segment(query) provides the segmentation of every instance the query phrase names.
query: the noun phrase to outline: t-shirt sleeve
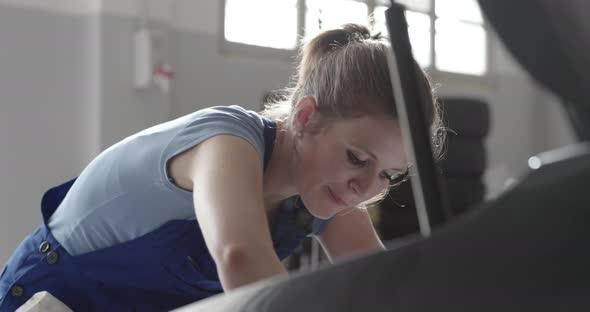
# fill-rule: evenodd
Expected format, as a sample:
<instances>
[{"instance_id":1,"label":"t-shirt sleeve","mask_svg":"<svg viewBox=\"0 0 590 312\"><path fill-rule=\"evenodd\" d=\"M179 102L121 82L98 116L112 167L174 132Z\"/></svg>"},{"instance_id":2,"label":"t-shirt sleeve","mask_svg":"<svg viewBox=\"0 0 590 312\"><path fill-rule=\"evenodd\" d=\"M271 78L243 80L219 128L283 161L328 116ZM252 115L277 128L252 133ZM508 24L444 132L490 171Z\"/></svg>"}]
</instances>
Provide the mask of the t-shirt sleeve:
<instances>
[{"instance_id":1,"label":"t-shirt sleeve","mask_svg":"<svg viewBox=\"0 0 590 312\"><path fill-rule=\"evenodd\" d=\"M166 166L169 160L175 156L195 146L208 139L217 135L227 134L239 137L247 141L255 148L262 163L264 159L264 140L263 135L264 125L261 117L238 106L218 106L201 110L194 114L186 125L180 129L163 150L160 165L166 175Z\"/></svg>"}]
</instances>

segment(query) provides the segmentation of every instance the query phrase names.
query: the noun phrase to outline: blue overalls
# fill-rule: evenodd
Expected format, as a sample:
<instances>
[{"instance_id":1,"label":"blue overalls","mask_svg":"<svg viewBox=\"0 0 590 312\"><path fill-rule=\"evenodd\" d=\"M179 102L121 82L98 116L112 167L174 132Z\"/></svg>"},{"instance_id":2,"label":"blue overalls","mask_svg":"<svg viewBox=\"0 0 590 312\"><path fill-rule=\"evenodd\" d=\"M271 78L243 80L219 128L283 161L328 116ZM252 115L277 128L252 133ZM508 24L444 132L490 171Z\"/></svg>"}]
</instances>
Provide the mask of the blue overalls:
<instances>
[{"instance_id":1,"label":"blue overalls","mask_svg":"<svg viewBox=\"0 0 590 312\"><path fill-rule=\"evenodd\" d=\"M44 222L21 243L4 268L0 277L0 311L14 311L38 291L47 291L75 311L167 311L202 299L223 292L214 261L208 251L196 220L174 220L147 234L127 242L71 257L52 235L46 223L63 199L72 185L73 180L48 190L43 196L41 207ZM275 250L280 259L286 258L309 233L318 234L328 221L315 218L308 213L299 197L295 196L284 201L272 226L271 232ZM270 127L265 127L265 144L272 147L275 133ZM270 153L265 154L265 165L270 157Z\"/></svg>"}]
</instances>

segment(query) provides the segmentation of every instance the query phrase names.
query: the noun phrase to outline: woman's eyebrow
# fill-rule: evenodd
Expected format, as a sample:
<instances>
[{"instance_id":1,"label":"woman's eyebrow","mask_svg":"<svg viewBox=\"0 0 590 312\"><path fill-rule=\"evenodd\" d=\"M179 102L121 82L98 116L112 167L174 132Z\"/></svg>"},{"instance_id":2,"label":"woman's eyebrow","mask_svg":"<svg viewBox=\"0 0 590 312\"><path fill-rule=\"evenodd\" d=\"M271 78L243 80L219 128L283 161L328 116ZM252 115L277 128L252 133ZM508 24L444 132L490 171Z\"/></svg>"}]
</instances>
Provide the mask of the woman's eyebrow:
<instances>
[{"instance_id":1,"label":"woman's eyebrow","mask_svg":"<svg viewBox=\"0 0 590 312\"><path fill-rule=\"evenodd\" d=\"M378 159L375 154L374 154L370 151L367 149L360 147L356 145L352 145L356 148L362 151L367 154L372 158L375 160L379 160ZM387 169L392 169L397 171L402 172L406 171L406 169L402 169L394 167L389 168Z\"/></svg>"}]
</instances>

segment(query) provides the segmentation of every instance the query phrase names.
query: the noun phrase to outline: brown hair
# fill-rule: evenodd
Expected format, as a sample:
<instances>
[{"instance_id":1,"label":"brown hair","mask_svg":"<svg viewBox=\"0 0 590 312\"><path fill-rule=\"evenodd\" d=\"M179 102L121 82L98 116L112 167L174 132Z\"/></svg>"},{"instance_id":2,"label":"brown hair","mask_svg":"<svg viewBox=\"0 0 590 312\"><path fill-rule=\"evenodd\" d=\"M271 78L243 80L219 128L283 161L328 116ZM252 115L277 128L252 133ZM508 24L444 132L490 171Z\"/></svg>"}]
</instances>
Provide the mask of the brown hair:
<instances>
[{"instance_id":1,"label":"brown hair","mask_svg":"<svg viewBox=\"0 0 590 312\"><path fill-rule=\"evenodd\" d=\"M390 47L388 39L379 33L372 35L366 26L355 24L346 24L339 28L326 30L318 34L302 46L299 53L297 71L292 79L294 86L283 90L283 97L276 98L271 102L266 104L262 115L275 120L290 121L293 116L293 111L296 103L305 96L314 96L323 123L333 120L350 119L366 115L374 115L397 119L398 115L395 107L392 87L387 60L387 54ZM440 107L434 97L429 97L433 99L425 109L431 126L433 153L437 160L442 154L445 136ZM432 95L432 86L426 73L414 62L417 74L422 83L420 87Z\"/></svg>"}]
</instances>

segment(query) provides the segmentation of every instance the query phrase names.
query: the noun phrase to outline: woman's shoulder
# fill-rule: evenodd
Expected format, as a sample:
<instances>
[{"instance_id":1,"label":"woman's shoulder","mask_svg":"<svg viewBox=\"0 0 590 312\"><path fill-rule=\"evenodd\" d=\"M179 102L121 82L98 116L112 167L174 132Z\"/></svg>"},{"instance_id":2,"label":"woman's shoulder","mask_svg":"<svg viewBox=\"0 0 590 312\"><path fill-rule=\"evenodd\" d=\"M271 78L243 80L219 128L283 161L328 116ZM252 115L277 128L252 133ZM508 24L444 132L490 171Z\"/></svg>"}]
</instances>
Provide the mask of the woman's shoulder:
<instances>
[{"instance_id":1,"label":"woman's shoulder","mask_svg":"<svg viewBox=\"0 0 590 312\"><path fill-rule=\"evenodd\" d=\"M200 109L153 126L143 130L127 138L127 140L148 135L168 133L172 135L191 133L191 132L202 133L206 133L208 129L220 128L243 129L251 129L257 132L261 131L265 126L274 123L256 112L237 105L231 105L227 106L213 106Z\"/></svg>"},{"instance_id":2,"label":"woman's shoulder","mask_svg":"<svg viewBox=\"0 0 590 312\"><path fill-rule=\"evenodd\" d=\"M265 159L266 145L273 140L266 140L266 134L269 127L269 122L257 113L236 105L229 106L214 106L202 109L180 118L187 118L180 122L172 136L165 145L161 160L163 165L171 159L192 149L207 140L220 135L227 135L242 138L253 146L258 154L261 160Z\"/></svg>"},{"instance_id":3,"label":"woman's shoulder","mask_svg":"<svg viewBox=\"0 0 590 312\"><path fill-rule=\"evenodd\" d=\"M271 121L261 115L257 112L243 107L238 105L229 105L225 106L213 106L202 109L197 111L193 113L194 119L213 118L223 119L231 121L232 120L245 122L262 126L266 124Z\"/></svg>"},{"instance_id":4,"label":"woman's shoulder","mask_svg":"<svg viewBox=\"0 0 590 312\"><path fill-rule=\"evenodd\" d=\"M203 108L192 113L200 116L207 115L224 114L239 117L261 118L261 115L254 111L238 105L219 105L213 106Z\"/></svg>"}]
</instances>

